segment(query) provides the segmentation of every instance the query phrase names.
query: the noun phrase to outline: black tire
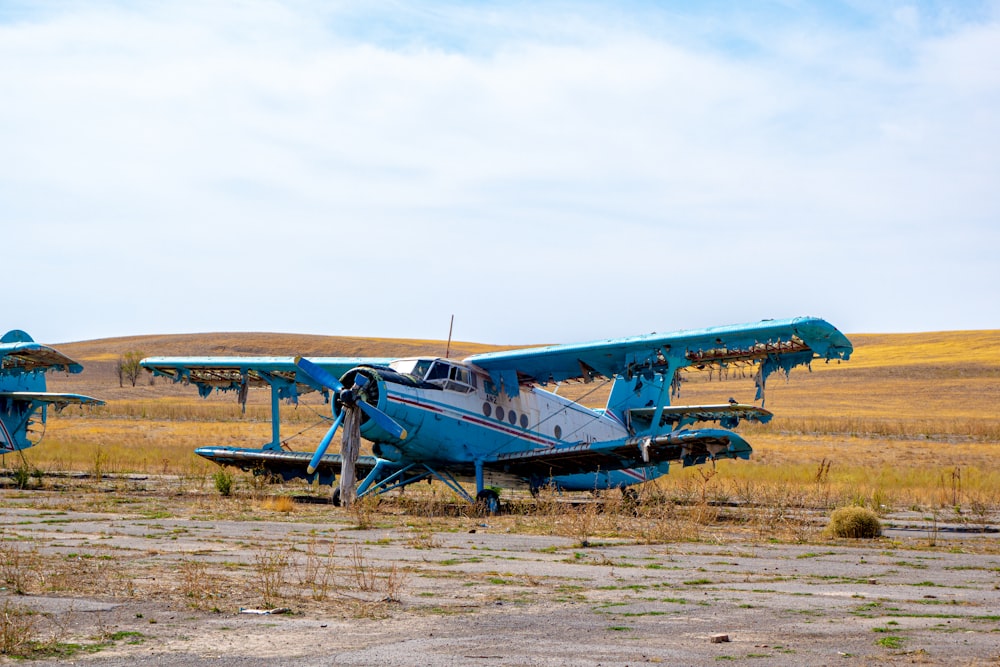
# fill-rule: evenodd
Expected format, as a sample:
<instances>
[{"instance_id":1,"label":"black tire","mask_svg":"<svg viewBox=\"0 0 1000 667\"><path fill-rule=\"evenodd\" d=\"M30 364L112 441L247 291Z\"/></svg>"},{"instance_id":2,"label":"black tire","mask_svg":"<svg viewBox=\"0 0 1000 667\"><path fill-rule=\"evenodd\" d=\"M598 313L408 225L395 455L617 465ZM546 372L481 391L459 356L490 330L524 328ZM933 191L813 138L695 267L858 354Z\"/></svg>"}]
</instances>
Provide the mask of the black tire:
<instances>
[{"instance_id":1,"label":"black tire","mask_svg":"<svg viewBox=\"0 0 1000 667\"><path fill-rule=\"evenodd\" d=\"M335 485L333 490L331 498L331 503L336 507L341 507L341 491L339 485Z\"/></svg>"},{"instance_id":2,"label":"black tire","mask_svg":"<svg viewBox=\"0 0 1000 667\"><path fill-rule=\"evenodd\" d=\"M638 504L639 500L639 494L637 490L633 488L629 487L621 487L621 493L624 501L633 505Z\"/></svg>"}]
</instances>

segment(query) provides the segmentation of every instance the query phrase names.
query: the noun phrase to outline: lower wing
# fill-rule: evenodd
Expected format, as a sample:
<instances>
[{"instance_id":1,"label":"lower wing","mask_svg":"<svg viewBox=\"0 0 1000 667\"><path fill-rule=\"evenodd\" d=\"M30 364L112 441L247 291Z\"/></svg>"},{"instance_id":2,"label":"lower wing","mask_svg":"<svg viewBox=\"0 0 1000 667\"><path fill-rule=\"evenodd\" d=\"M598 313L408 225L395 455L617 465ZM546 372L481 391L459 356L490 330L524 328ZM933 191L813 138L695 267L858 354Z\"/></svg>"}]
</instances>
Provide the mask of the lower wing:
<instances>
[{"instance_id":1,"label":"lower wing","mask_svg":"<svg viewBox=\"0 0 1000 667\"><path fill-rule=\"evenodd\" d=\"M286 480L297 479L309 479L313 477L305 473L313 454L312 452L286 451L210 446L195 449L195 453L216 463L235 467L250 472L266 472ZM340 454L326 454L320 461L315 474L322 480L341 474L342 460ZM372 456L360 456L355 467L360 477L366 475L375 467L378 459Z\"/></svg>"},{"instance_id":2,"label":"lower wing","mask_svg":"<svg viewBox=\"0 0 1000 667\"><path fill-rule=\"evenodd\" d=\"M752 451L750 444L736 433L721 429L697 429L675 431L658 436L601 442L584 443L550 448L542 448L502 454L484 464L484 469L516 475L526 479L584 473L627 469L677 461L686 466L702 463L710 459L737 458L748 459Z\"/></svg>"}]
</instances>

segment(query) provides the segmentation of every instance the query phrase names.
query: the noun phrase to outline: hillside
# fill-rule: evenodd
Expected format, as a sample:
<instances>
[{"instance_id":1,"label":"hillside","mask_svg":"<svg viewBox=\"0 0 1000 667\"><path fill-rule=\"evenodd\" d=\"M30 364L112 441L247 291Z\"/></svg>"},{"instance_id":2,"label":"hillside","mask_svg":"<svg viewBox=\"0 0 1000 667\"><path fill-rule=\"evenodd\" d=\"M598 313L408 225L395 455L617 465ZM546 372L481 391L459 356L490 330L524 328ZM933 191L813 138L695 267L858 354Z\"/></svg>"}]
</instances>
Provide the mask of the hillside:
<instances>
[{"instance_id":1,"label":"hillside","mask_svg":"<svg viewBox=\"0 0 1000 667\"><path fill-rule=\"evenodd\" d=\"M787 383L779 373L769 380L765 405L783 420L872 420L896 424L895 431L906 432L908 423L924 433L928 422L938 422L934 430L954 431L945 423L963 420L965 430L997 431L997 406L1000 402L1000 330L911 334L851 334L856 349L849 363L814 363L811 370L796 369ZM59 345L59 349L86 365L80 375L56 374L49 379L50 389L84 393L110 400L141 400L170 395L200 401L190 388L159 381L151 386L148 375L141 377L136 387L119 388L115 368L116 359L127 351L136 350L147 356L281 355L332 356L393 356L444 355L445 341L359 338L269 333L214 333L206 334L158 335L97 340ZM755 390L751 376L739 377L735 370L730 378L720 380L702 373L685 373L681 396L675 403L722 403L732 396L743 402L752 402ZM602 406L607 397L607 384L586 385L568 384L559 392L592 406ZM457 358L501 347L453 341L450 355ZM251 393L251 403L267 402L266 391ZM222 396L217 399L232 402L232 397ZM839 430L827 424L822 430Z\"/></svg>"},{"instance_id":2,"label":"hillside","mask_svg":"<svg viewBox=\"0 0 1000 667\"><path fill-rule=\"evenodd\" d=\"M129 351L137 351L146 356L328 356L354 357L369 356L380 357L445 356L447 341L362 338L274 333L207 333L200 334L153 335L92 340L58 345L58 349L84 365L84 371L77 375L50 375L49 385L51 390L72 391L112 400L162 395L192 395L191 389L160 382L150 388L148 374L141 377L135 387L120 388L115 368L118 358ZM460 358L481 352L504 348L473 343L452 341L449 356Z\"/></svg>"}]
</instances>

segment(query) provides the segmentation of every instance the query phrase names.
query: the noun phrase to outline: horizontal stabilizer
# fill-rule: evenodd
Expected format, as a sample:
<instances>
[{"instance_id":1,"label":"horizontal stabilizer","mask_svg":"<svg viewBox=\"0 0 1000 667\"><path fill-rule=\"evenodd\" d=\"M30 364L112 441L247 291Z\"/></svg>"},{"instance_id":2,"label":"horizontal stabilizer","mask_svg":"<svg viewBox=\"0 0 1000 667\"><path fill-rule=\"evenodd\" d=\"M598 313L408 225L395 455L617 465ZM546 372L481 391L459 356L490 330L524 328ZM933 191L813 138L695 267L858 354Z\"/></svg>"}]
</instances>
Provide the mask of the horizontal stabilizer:
<instances>
[{"instance_id":1,"label":"horizontal stabilizer","mask_svg":"<svg viewBox=\"0 0 1000 667\"><path fill-rule=\"evenodd\" d=\"M736 433L718 429L696 429L675 431L670 433L648 438L637 438L629 440L628 444L638 445L644 462L653 462L663 460L680 461L685 467L703 463L710 459L749 459L752 449L748 442Z\"/></svg>"},{"instance_id":2,"label":"horizontal stabilizer","mask_svg":"<svg viewBox=\"0 0 1000 667\"><path fill-rule=\"evenodd\" d=\"M774 414L758 406L735 403L712 405L664 406L659 426L671 425L671 431L697 422L718 422L725 428L735 428L741 420L763 423L769 422ZM654 416L655 407L632 409L628 411L633 421L649 426Z\"/></svg>"}]
</instances>

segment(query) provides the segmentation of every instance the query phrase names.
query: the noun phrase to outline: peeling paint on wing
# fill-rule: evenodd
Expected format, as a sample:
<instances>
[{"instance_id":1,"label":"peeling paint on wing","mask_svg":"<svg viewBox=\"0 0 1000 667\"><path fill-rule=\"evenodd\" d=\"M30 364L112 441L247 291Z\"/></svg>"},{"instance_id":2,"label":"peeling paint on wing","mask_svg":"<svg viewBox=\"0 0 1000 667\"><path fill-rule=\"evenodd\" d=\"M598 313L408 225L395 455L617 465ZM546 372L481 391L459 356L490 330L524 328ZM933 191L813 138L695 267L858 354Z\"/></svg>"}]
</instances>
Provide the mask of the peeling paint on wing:
<instances>
[{"instance_id":1,"label":"peeling paint on wing","mask_svg":"<svg viewBox=\"0 0 1000 667\"><path fill-rule=\"evenodd\" d=\"M770 356L760 363L754 379L756 390L755 400L760 400L763 408L765 401L765 393L767 378L777 370L783 371L787 380L792 369L804 365L811 369L811 362L813 358L813 351L808 351L792 353L779 356Z\"/></svg>"}]
</instances>

